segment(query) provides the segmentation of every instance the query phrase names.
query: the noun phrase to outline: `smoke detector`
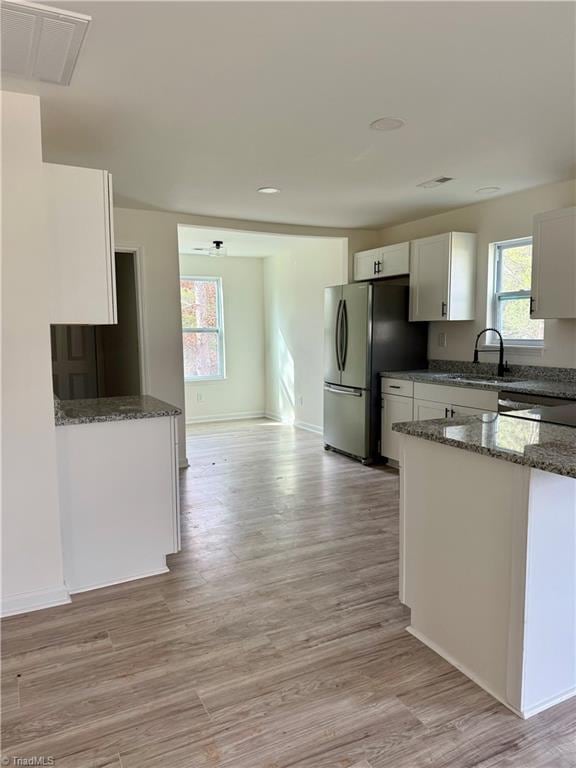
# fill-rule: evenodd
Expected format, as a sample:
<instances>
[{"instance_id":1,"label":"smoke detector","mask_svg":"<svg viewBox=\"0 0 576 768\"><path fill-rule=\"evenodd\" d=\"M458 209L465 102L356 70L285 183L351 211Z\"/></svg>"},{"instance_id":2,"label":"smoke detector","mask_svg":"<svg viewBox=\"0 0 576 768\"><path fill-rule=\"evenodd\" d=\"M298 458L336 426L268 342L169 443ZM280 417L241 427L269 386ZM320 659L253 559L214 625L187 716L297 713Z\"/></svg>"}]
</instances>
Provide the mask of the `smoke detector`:
<instances>
[{"instance_id":1,"label":"smoke detector","mask_svg":"<svg viewBox=\"0 0 576 768\"><path fill-rule=\"evenodd\" d=\"M442 185L454 180L453 177L440 176L433 179L417 184L417 186L423 188L427 189L434 188L438 186Z\"/></svg>"},{"instance_id":2,"label":"smoke detector","mask_svg":"<svg viewBox=\"0 0 576 768\"><path fill-rule=\"evenodd\" d=\"M69 85L89 25L92 20L90 16L20 0L2 0L1 9L1 52L2 72L19 78L43 81L63 85Z\"/></svg>"}]
</instances>

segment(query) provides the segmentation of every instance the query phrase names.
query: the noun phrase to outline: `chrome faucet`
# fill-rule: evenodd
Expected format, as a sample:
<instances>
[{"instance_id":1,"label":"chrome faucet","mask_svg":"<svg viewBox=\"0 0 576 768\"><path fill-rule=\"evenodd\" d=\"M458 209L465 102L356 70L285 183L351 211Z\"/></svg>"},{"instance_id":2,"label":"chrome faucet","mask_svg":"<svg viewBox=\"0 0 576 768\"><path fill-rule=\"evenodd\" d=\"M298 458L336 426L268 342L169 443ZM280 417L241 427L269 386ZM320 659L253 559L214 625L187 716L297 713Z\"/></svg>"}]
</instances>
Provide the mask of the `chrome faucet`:
<instances>
[{"instance_id":1,"label":"chrome faucet","mask_svg":"<svg viewBox=\"0 0 576 768\"><path fill-rule=\"evenodd\" d=\"M478 333L476 338L473 359L473 363L479 363L479 358L478 341L482 335L488 332L493 332L497 334L499 338L499 360L497 368L497 375L500 379L504 377L505 373L509 371L508 364L504 362L504 347L502 335L496 328L487 328Z\"/></svg>"}]
</instances>

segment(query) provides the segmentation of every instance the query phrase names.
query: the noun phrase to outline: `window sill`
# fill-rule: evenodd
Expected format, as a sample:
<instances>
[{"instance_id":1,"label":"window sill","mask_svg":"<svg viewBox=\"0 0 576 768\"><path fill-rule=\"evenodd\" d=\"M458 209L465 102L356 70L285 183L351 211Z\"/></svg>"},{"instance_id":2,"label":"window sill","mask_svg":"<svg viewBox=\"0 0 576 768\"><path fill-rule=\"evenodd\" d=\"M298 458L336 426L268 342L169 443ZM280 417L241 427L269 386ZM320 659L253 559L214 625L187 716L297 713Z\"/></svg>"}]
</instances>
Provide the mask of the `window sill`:
<instances>
[{"instance_id":1,"label":"window sill","mask_svg":"<svg viewBox=\"0 0 576 768\"><path fill-rule=\"evenodd\" d=\"M545 349L544 345L516 345L505 342L504 343L504 349L505 357L507 352L517 355L538 356L542 356ZM500 345L489 344L479 347L479 352L492 352L499 353Z\"/></svg>"},{"instance_id":2,"label":"window sill","mask_svg":"<svg viewBox=\"0 0 576 768\"><path fill-rule=\"evenodd\" d=\"M201 384L209 382L225 381L227 377L225 376L204 377L200 377L192 379L184 379L185 384Z\"/></svg>"}]
</instances>

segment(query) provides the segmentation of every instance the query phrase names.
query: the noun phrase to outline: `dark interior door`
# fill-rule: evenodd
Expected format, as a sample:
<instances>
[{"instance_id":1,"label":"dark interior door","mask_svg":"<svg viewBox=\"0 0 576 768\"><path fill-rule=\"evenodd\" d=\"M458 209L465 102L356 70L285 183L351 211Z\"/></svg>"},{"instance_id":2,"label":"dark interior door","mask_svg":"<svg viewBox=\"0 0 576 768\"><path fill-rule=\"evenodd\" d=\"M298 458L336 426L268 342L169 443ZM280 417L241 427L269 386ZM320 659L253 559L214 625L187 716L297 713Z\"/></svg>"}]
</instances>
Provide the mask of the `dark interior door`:
<instances>
[{"instance_id":1,"label":"dark interior door","mask_svg":"<svg viewBox=\"0 0 576 768\"><path fill-rule=\"evenodd\" d=\"M52 325L51 330L52 364L54 393L61 399L93 398L98 396L98 381L95 330L94 326L78 325Z\"/></svg>"}]
</instances>

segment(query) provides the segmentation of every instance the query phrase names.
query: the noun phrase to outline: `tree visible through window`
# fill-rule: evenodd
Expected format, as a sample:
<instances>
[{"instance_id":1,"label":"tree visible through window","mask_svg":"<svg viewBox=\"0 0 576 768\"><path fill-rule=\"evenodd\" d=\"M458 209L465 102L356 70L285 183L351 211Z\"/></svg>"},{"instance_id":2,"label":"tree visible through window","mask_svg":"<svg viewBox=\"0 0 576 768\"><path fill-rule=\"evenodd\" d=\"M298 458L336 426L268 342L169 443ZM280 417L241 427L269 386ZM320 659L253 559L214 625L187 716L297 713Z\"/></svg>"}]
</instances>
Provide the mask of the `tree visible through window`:
<instances>
[{"instance_id":1,"label":"tree visible through window","mask_svg":"<svg viewBox=\"0 0 576 768\"><path fill-rule=\"evenodd\" d=\"M180 281L185 381L190 381L202 379L223 378L224 374L222 299L221 278L189 277L181 277Z\"/></svg>"},{"instance_id":2,"label":"tree visible through window","mask_svg":"<svg viewBox=\"0 0 576 768\"><path fill-rule=\"evenodd\" d=\"M495 244L494 297L494 327L500 331L504 340L514 344L536 346L543 344L544 332L544 321L530 319L532 259L532 238L524 238Z\"/></svg>"}]
</instances>

